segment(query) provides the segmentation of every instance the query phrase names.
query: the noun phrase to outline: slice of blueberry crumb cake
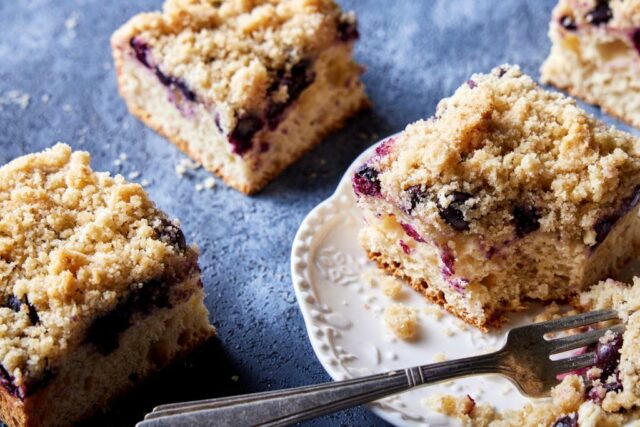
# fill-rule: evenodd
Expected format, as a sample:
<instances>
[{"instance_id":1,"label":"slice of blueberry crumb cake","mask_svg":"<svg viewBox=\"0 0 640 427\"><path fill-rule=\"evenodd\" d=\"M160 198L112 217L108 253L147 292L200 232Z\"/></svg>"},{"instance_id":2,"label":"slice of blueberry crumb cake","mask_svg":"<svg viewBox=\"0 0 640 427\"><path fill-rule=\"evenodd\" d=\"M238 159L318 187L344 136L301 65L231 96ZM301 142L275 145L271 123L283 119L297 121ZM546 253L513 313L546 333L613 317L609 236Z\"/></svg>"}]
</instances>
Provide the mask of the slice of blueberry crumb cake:
<instances>
[{"instance_id":1,"label":"slice of blueberry crumb cake","mask_svg":"<svg viewBox=\"0 0 640 427\"><path fill-rule=\"evenodd\" d=\"M359 238L369 257L385 270L405 280L416 290L464 320L482 329L499 322L503 313L524 309L528 300L552 301L566 299L609 275L637 252L640 241L638 211L640 196L640 144L636 138L601 123L578 107L573 100L544 90L515 66L504 65L485 75L475 75L458 89L453 96L440 102L434 117L411 124L399 136L389 139L377 148L375 154L359 167L353 177L353 186L365 223Z\"/></svg>"},{"instance_id":2,"label":"slice of blueberry crumb cake","mask_svg":"<svg viewBox=\"0 0 640 427\"><path fill-rule=\"evenodd\" d=\"M132 114L163 135L231 186L245 193L254 193L353 114L369 104L359 77L363 70L352 58L353 43L359 37L353 13L343 13L333 0L167 0L162 13L144 13L136 16L114 33L112 43L119 89Z\"/></svg>"},{"instance_id":3,"label":"slice of blueberry crumb cake","mask_svg":"<svg viewBox=\"0 0 640 427\"><path fill-rule=\"evenodd\" d=\"M106 407L110 400L124 393L135 384L196 347L215 333L209 323L196 252L187 244L178 224L156 208L140 185L126 182L122 177L91 171L88 152L72 152L68 145L59 144L48 150L19 158L0 168L0 376L0 418L11 427L71 425Z\"/></svg>"}]
</instances>

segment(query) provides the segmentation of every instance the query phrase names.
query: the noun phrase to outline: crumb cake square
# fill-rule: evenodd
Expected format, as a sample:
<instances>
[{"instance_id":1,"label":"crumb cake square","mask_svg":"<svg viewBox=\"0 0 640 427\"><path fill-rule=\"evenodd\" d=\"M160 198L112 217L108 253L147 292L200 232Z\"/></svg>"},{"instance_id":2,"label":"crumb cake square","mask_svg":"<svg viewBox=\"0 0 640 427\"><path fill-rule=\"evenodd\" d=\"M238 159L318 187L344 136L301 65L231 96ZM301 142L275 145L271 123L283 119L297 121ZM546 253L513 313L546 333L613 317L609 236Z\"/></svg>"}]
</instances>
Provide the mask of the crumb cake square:
<instances>
[{"instance_id":1,"label":"crumb cake square","mask_svg":"<svg viewBox=\"0 0 640 427\"><path fill-rule=\"evenodd\" d=\"M553 85L587 102L598 105L607 112L635 126L640 126L640 0L560 0L552 14L549 33L552 43L550 55L542 67L542 81Z\"/></svg>"},{"instance_id":2,"label":"crumb cake square","mask_svg":"<svg viewBox=\"0 0 640 427\"><path fill-rule=\"evenodd\" d=\"M426 405L436 411L458 419L466 425L496 427L542 426L561 427L591 426L596 427L618 427L635 425L640 416L640 364L638 357L640 346L640 279L636 277L632 286L609 279L600 283L578 296L574 302L581 310L614 309L618 311L625 328L623 333L607 332L595 345L579 350L595 353L593 366L564 377L560 383L551 390L551 399L544 402L533 402L518 410L500 411L488 403L477 404L471 396L434 395L425 400Z\"/></svg>"},{"instance_id":3,"label":"crumb cake square","mask_svg":"<svg viewBox=\"0 0 640 427\"><path fill-rule=\"evenodd\" d=\"M637 252L639 244L638 203L640 199L640 146L637 138L600 123L575 105L573 100L542 89L517 67L504 65L485 75L475 75L458 89L453 96L440 102L434 117L411 124L399 136L387 140L353 175L353 186L365 223L359 239L369 257L385 270L409 282L413 288L459 317L482 329L499 322L504 312L522 310L528 300L548 301L565 299L608 275Z\"/></svg>"},{"instance_id":4,"label":"crumb cake square","mask_svg":"<svg viewBox=\"0 0 640 427\"><path fill-rule=\"evenodd\" d=\"M229 185L247 194L254 193L353 114L368 104L360 76L362 69L352 58L353 43L358 36L354 14L342 12L332 0L166 0L163 13L145 13L136 16L114 33L112 41L119 90L132 114L166 137L210 171L217 174Z\"/></svg>"},{"instance_id":5,"label":"crumb cake square","mask_svg":"<svg viewBox=\"0 0 640 427\"><path fill-rule=\"evenodd\" d=\"M128 183L121 177L91 171L89 153L72 151L68 145L59 144L48 150L19 158L0 168L0 380L0 418L11 427L71 425L106 407L111 399L122 394L135 384L197 346L214 334L205 305L196 252L188 246L178 225L157 209L140 185Z\"/></svg>"}]
</instances>

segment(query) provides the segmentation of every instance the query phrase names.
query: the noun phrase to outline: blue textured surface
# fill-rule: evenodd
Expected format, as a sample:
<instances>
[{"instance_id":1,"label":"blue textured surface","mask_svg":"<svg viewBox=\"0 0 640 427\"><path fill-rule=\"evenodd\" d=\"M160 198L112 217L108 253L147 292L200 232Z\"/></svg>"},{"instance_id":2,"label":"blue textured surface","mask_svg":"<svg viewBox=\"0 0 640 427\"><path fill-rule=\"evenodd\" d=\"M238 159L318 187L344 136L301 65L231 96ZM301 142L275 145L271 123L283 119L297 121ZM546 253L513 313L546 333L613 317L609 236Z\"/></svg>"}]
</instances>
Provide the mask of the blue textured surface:
<instances>
[{"instance_id":1,"label":"blue textured surface","mask_svg":"<svg viewBox=\"0 0 640 427\"><path fill-rule=\"evenodd\" d=\"M505 1L473 0L408 1L340 0L345 9L354 9L359 16L361 39L357 46L357 59L369 69L363 77L375 109L359 116L285 172L256 197L248 198L221 185L212 191L195 192L194 186L209 175L199 170L190 178L178 179L173 168L185 155L129 115L117 93L108 40L113 31L135 13L160 8L160 0L129 1L73 0L0 0L0 161L5 162L17 156L43 149L60 140L92 153L94 169L123 173L142 171L141 178L153 182L147 189L159 206L182 221L188 240L199 245L208 305L220 339L198 353L188 364L176 367L145 386L91 425L131 425L155 404L167 401L276 389L330 380L312 352L292 289L289 272L290 245L300 222L310 209L331 194L347 166L375 138L401 130L409 122L432 114L438 100L449 94L475 71L486 71L504 62L518 63L537 79L539 67L548 52L547 25L554 0ZM359 408L307 423L311 425L387 425L366 410ZM12 89L29 95L30 103L23 109L10 99ZM121 152L129 157L120 168L113 164Z\"/></svg>"}]
</instances>

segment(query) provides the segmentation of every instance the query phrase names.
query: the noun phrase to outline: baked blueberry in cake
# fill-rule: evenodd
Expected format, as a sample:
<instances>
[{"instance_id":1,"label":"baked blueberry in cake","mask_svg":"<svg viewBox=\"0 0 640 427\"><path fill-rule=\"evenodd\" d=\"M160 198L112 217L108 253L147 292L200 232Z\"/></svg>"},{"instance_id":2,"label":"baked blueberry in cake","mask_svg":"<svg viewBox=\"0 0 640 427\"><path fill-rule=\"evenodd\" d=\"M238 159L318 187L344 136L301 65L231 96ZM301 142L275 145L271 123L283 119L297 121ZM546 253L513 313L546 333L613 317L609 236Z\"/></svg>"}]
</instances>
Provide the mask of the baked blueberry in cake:
<instances>
[{"instance_id":1,"label":"baked blueberry in cake","mask_svg":"<svg viewBox=\"0 0 640 427\"><path fill-rule=\"evenodd\" d=\"M503 313L523 309L529 300L549 301L566 299L607 276L637 252L639 242L638 205L640 198L640 144L636 138L601 123L575 105L574 100L544 90L515 66L503 65L484 75L475 75L449 98L440 101L434 117L411 124L400 135L385 141L353 175L353 187L366 222L359 239L369 257L390 273L406 280L412 287L459 317L482 329L499 322Z\"/></svg>"},{"instance_id":2,"label":"baked blueberry in cake","mask_svg":"<svg viewBox=\"0 0 640 427\"><path fill-rule=\"evenodd\" d=\"M358 36L354 14L342 12L332 0L167 0L162 13L145 13L136 16L114 33L112 39L119 89L132 114L163 135L231 186L245 193L254 193L350 116L369 104L359 77L363 69L351 59L353 45Z\"/></svg>"},{"instance_id":3,"label":"baked blueberry in cake","mask_svg":"<svg viewBox=\"0 0 640 427\"><path fill-rule=\"evenodd\" d=\"M0 380L0 418L11 427L71 425L106 407L111 399L121 395L138 382L194 348L214 334L214 328L209 324L196 253L186 242L180 227L156 207L140 185L126 182L122 177L92 171L88 152L71 152L70 146L59 144L48 150L16 159L0 168Z\"/></svg>"},{"instance_id":4,"label":"baked blueberry in cake","mask_svg":"<svg viewBox=\"0 0 640 427\"><path fill-rule=\"evenodd\" d=\"M640 86L638 76L640 68L640 0L560 0L552 14L549 33L552 43L550 55L542 67L542 80L590 103L598 105L607 112L635 126L640 126Z\"/></svg>"}]
</instances>

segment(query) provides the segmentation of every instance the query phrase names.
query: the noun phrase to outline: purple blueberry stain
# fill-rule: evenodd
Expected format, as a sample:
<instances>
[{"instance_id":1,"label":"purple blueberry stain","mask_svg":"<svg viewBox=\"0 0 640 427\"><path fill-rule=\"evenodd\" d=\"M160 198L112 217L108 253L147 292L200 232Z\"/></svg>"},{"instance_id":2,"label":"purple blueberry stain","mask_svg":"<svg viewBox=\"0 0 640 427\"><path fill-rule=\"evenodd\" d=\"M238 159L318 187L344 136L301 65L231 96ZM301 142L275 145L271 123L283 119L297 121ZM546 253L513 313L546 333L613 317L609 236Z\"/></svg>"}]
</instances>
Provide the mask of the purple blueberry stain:
<instances>
[{"instance_id":1,"label":"purple blueberry stain","mask_svg":"<svg viewBox=\"0 0 640 427\"><path fill-rule=\"evenodd\" d=\"M470 79L466 81L467 86L471 89L473 89L477 87L477 83L474 80Z\"/></svg>"},{"instance_id":2,"label":"purple blueberry stain","mask_svg":"<svg viewBox=\"0 0 640 427\"><path fill-rule=\"evenodd\" d=\"M445 279L449 286L450 286L455 290L460 293L464 293L465 290L469 283L469 281L465 278L458 277L454 277L455 273L455 265L456 259L452 251L447 247L442 250L440 257L442 265L441 269L441 273Z\"/></svg>"},{"instance_id":3,"label":"purple blueberry stain","mask_svg":"<svg viewBox=\"0 0 640 427\"><path fill-rule=\"evenodd\" d=\"M196 96L194 92L190 90L187 86L182 80L172 77L168 76L162 72L157 65L154 69L155 74L161 83L165 86L172 88L181 92L184 98L192 102L196 102Z\"/></svg>"},{"instance_id":4,"label":"purple blueberry stain","mask_svg":"<svg viewBox=\"0 0 640 427\"><path fill-rule=\"evenodd\" d=\"M408 235L416 241L421 243L425 243L426 241L420 235L413 226L407 223L401 222L400 223L400 224L403 229L407 235Z\"/></svg>"},{"instance_id":5,"label":"purple blueberry stain","mask_svg":"<svg viewBox=\"0 0 640 427\"><path fill-rule=\"evenodd\" d=\"M572 32L577 30L577 25L574 18L573 17L568 15L563 15L559 20L560 25L565 29Z\"/></svg>"},{"instance_id":6,"label":"purple blueberry stain","mask_svg":"<svg viewBox=\"0 0 640 427\"><path fill-rule=\"evenodd\" d=\"M282 116L287 107L293 103L300 95L315 79L315 74L311 67L311 62L308 60L301 60L290 68L288 71L280 70L277 74L276 79L269 89L269 93L276 92L282 87L286 87L288 96L286 102L279 102L271 100L268 103L265 110L265 118L270 129L275 130L281 121Z\"/></svg>"},{"instance_id":7,"label":"purple blueberry stain","mask_svg":"<svg viewBox=\"0 0 640 427\"><path fill-rule=\"evenodd\" d=\"M4 366L0 363L0 384L12 395L22 400L26 397L25 390L21 388L14 383L15 378L11 375L9 373Z\"/></svg>"},{"instance_id":8,"label":"purple blueberry stain","mask_svg":"<svg viewBox=\"0 0 640 427\"><path fill-rule=\"evenodd\" d=\"M637 52L640 53L640 28L636 28L630 35L633 44Z\"/></svg>"},{"instance_id":9,"label":"purple blueberry stain","mask_svg":"<svg viewBox=\"0 0 640 427\"><path fill-rule=\"evenodd\" d=\"M264 124L262 120L255 115L249 114L239 118L235 127L228 137L235 154L242 155L249 151L253 146L253 138L255 134L263 128Z\"/></svg>"},{"instance_id":10,"label":"purple blueberry stain","mask_svg":"<svg viewBox=\"0 0 640 427\"><path fill-rule=\"evenodd\" d=\"M513 220L517 236L520 237L538 230L540 227L539 221L540 215L535 206L525 204L515 205L512 211Z\"/></svg>"},{"instance_id":11,"label":"purple blueberry stain","mask_svg":"<svg viewBox=\"0 0 640 427\"><path fill-rule=\"evenodd\" d=\"M609 0L598 0L595 7L589 11L586 15L586 20L593 25L600 26L598 25L606 24L612 17L612 11L609 5Z\"/></svg>"},{"instance_id":12,"label":"purple blueberry stain","mask_svg":"<svg viewBox=\"0 0 640 427\"><path fill-rule=\"evenodd\" d=\"M613 212L599 219L594 225L594 230L596 234L595 243L592 247L593 249L603 242L614 227L617 221L637 206L640 201L640 185L633 190L631 195L622 201L621 205Z\"/></svg>"},{"instance_id":13,"label":"purple blueberry stain","mask_svg":"<svg viewBox=\"0 0 640 427\"><path fill-rule=\"evenodd\" d=\"M456 231L469 231L469 222L465 220L462 208L466 201L470 199L472 195L468 193L460 191L454 191L449 195L452 199L448 206L443 208L439 203L438 206L439 216Z\"/></svg>"},{"instance_id":14,"label":"purple blueberry stain","mask_svg":"<svg viewBox=\"0 0 640 427\"><path fill-rule=\"evenodd\" d=\"M380 157L384 157L388 155L392 150L393 146L397 139L392 137L387 139L378 146L375 150L376 155Z\"/></svg>"},{"instance_id":15,"label":"purple blueberry stain","mask_svg":"<svg viewBox=\"0 0 640 427\"><path fill-rule=\"evenodd\" d=\"M573 413L568 415L567 415L560 418L556 420L552 426L553 427L578 427L578 415L577 413Z\"/></svg>"},{"instance_id":16,"label":"purple blueberry stain","mask_svg":"<svg viewBox=\"0 0 640 427\"><path fill-rule=\"evenodd\" d=\"M129 42L130 46L133 50L137 60L150 69L150 62L148 56L150 49L148 44L137 38L133 37Z\"/></svg>"},{"instance_id":17,"label":"purple blueberry stain","mask_svg":"<svg viewBox=\"0 0 640 427\"><path fill-rule=\"evenodd\" d=\"M132 292L127 299L119 303L115 309L94 320L87 330L86 341L93 344L98 352L103 355L107 355L119 347L119 335L131 325L131 318L135 312L141 312L147 314L154 308L164 308L171 307L169 299L169 292L172 282L160 279L153 279L143 284L142 287Z\"/></svg>"},{"instance_id":18,"label":"purple blueberry stain","mask_svg":"<svg viewBox=\"0 0 640 427\"><path fill-rule=\"evenodd\" d=\"M406 244L403 240L399 240L399 244L406 255L410 255L412 251L412 250L409 245Z\"/></svg>"},{"instance_id":19,"label":"purple blueberry stain","mask_svg":"<svg viewBox=\"0 0 640 427\"><path fill-rule=\"evenodd\" d=\"M352 179L352 184L356 194L370 196L379 196L381 192L381 187L378 175L380 173L374 168L365 164L356 171Z\"/></svg>"}]
</instances>

